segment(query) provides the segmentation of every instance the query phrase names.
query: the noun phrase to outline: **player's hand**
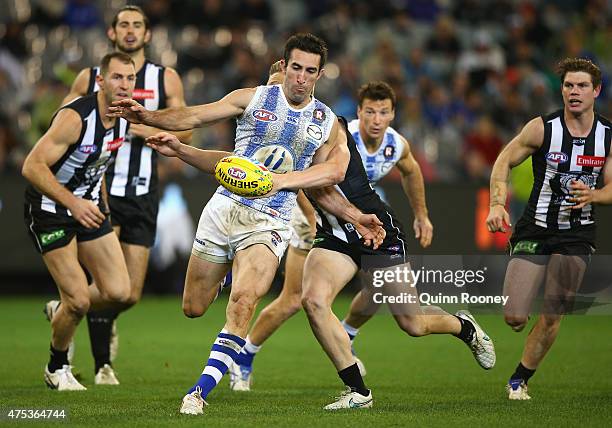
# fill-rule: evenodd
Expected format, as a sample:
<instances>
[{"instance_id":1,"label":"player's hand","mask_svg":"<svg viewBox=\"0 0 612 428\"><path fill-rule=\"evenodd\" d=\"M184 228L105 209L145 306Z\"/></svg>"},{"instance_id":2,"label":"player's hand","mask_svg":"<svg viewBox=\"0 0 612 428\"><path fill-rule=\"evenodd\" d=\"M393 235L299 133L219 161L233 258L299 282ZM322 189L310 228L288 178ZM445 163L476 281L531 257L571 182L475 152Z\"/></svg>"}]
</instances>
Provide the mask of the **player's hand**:
<instances>
[{"instance_id":1,"label":"player's hand","mask_svg":"<svg viewBox=\"0 0 612 428\"><path fill-rule=\"evenodd\" d=\"M373 249L377 249L382 243L387 234L383 227L383 223L379 220L377 216L373 214L363 214L358 217L357 222L354 226L364 241L364 245L368 246L372 246Z\"/></svg>"},{"instance_id":2,"label":"player's hand","mask_svg":"<svg viewBox=\"0 0 612 428\"><path fill-rule=\"evenodd\" d=\"M285 174L279 174L271 172L272 178L272 182L273 186L271 190L269 192L262 196L263 197L269 197L274 195L285 188L286 179Z\"/></svg>"},{"instance_id":3,"label":"player's hand","mask_svg":"<svg viewBox=\"0 0 612 428\"><path fill-rule=\"evenodd\" d=\"M101 226L105 219L105 215L100 210L96 203L90 200L79 198L75 198L73 202L68 208L73 216L80 224L89 229L96 229Z\"/></svg>"},{"instance_id":4,"label":"player's hand","mask_svg":"<svg viewBox=\"0 0 612 428\"><path fill-rule=\"evenodd\" d=\"M146 145L150 147L154 150L163 155L169 157L177 157L182 143L180 141L175 135L165 132L160 132L152 136L147 137L145 141Z\"/></svg>"},{"instance_id":5,"label":"player's hand","mask_svg":"<svg viewBox=\"0 0 612 428\"><path fill-rule=\"evenodd\" d=\"M134 100L129 98L115 101L114 100L108 108L106 116L108 117L123 118L132 123L139 124L144 123L149 113L141 104Z\"/></svg>"},{"instance_id":6,"label":"player's hand","mask_svg":"<svg viewBox=\"0 0 612 428\"><path fill-rule=\"evenodd\" d=\"M568 201L577 204L573 206L572 205L571 209L580 209L589 204L593 202L598 190L592 189L587 185L583 182L578 180L572 180L570 184L571 190L570 194L573 195L567 199Z\"/></svg>"},{"instance_id":7,"label":"player's hand","mask_svg":"<svg viewBox=\"0 0 612 428\"><path fill-rule=\"evenodd\" d=\"M506 232L506 227L505 229L504 224L510 227L512 226L509 215L504 206L499 204L497 204L490 207L490 210L486 222L488 230L493 233L498 231L504 233Z\"/></svg>"},{"instance_id":8,"label":"player's hand","mask_svg":"<svg viewBox=\"0 0 612 428\"><path fill-rule=\"evenodd\" d=\"M433 235L433 226L430 220L427 216L423 216L425 217L415 218L413 225L413 227L415 234L415 239L418 239L420 244L423 248L427 248L431 243Z\"/></svg>"}]
</instances>

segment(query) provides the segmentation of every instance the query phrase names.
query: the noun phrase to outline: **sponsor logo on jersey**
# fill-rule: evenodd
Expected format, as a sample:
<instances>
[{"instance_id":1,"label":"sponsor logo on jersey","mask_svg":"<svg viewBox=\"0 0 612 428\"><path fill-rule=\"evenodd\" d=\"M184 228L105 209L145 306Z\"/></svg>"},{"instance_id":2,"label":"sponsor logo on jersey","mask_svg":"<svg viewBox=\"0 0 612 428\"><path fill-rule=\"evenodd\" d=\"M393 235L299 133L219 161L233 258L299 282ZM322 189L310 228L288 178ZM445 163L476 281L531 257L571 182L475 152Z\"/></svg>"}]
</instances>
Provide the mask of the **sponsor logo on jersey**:
<instances>
[{"instance_id":1,"label":"sponsor logo on jersey","mask_svg":"<svg viewBox=\"0 0 612 428\"><path fill-rule=\"evenodd\" d=\"M256 150L252 157L262 164L261 166L267 168L267 169L276 173L283 173L293 171L294 167L294 159L292 153L286 148L280 145L270 145L264 146Z\"/></svg>"},{"instance_id":2,"label":"sponsor logo on jersey","mask_svg":"<svg viewBox=\"0 0 612 428\"><path fill-rule=\"evenodd\" d=\"M124 141L124 137L119 137L107 143L107 150L112 151L116 150L120 147L121 147Z\"/></svg>"},{"instance_id":3,"label":"sponsor logo on jersey","mask_svg":"<svg viewBox=\"0 0 612 428\"><path fill-rule=\"evenodd\" d=\"M96 147L95 144L81 144L78 149L80 153L89 154L93 153L96 151Z\"/></svg>"},{"instance_id":4,"label":"sponsor logo on jersey","mask_svg":"<svg viewBox=\"0 0 612 428\"><path fill-rule=\"evenodd\" d=\"M353 224L349 223L345 223L345 229L349 232L354 232L355 230L355 228Z\"/></svg>"},{"instance_id":5,"label":"sponsor logo on jersey","mask_svg":"<svg viewBox=\"0 0 612 428\"><path fill-rule=\"evenodd\" d=\"M199 244L203 246L206 246L206 242L202 240L201 240L196 237L195 239L194 237L194 241Z\"/></svg>"},{"instance_id":6,"label":"sponsor logo on jersey","mask_svg":"<svg viewBox=\"0 0 612 428\"><path fill-rule=\"evenodd\" d=\"M535 241L519 241L514 247L512 251L512 254L523 253L531 254L535 254L539 243Z\"/></svg>"},{"instance_id":7,"label":"sponsor logo on jersey","mask_svg":"<svg viewBox=\"0 0 612 428\"><path fill-rule=\"evenodd\" d=\"M279 234L275 231L271 231L271 241L274 246L278 246L282 241L282 239Z\"/></svg>"},{"instance_id":8,"label":"sponsor logo on jersey","mask_svg":"<svg viewBox=\"0 0 612 428\"><path fill-rule=\"evenodd\" d=\"M325 120L326 116L324 110L320 109L315 109L313 112L313 119L319 122L323 122Z\"/></svg>"},{"instance_id":9,"label":"sponsor logo on jersey","mask_svg":"<svg viewBox=\"0 0 612 428\"><path fill-rule=\"evenodd\" d=\"M605 162L605 157L597 156L578 155L577 158L577 162L576 162L578 166L593 167L603 167Z\"/></svg>"},{"instance_id":10,"label":"sponsor logo on jersey","mask_svg":"<svg viewBox=\"0 0 612 428\"><path fill-rule=\"evenodd\" d=\"M567 162L569 158L568 155L562 152L550 152L546 154L546 159L551 162L556 163L563 163Z\"/></svg>"},{"instance_id":11,"label":"sponsor logo on jersey","mask_svg":"<svg viewBox=\"0 0 612 428\"><path fill-rule=\"evenodd\" d=\"M586 139L582 138L574 138L572 142L573 145L580 146L584 146L586 143Z\"/></svg>"},{"instance_id":12,"label":"sponsor logo on jersey","mask_svg":"<svg viewBox=\"0 0 612 428\"><path fill-rule=\"evenodd\" d=\"M139 100L150 99L154 99L155 97L155 91L150 89L134 89L132 95L133 99Z\"/></svg>"},{"instance_id":13,"label":"sponsor logo on jersey","mask_svg":"<svg viewBox=\"0 0 612 428\"><path fill-rule=\"evenodd\" d=\"M258 110L254 110L252 114L255 119L259 121L268 122L272 122L277 121L278 118L274 113L267 110L261 109L256 109Z\"/></svg>"},{"instance_id":14,"label":"sponsor logo on jersey","mask_svg":"<svg viewBox=\"0 0 612 428\"><path fill-rule=\"evenodd\" d=\"M60 239L65 236L65 231L62 229L54 231L53 232L40 234L40 239L42 246L46 246Z\"/></svg>"},{"instance_id":15,"label":"sponsor logo on jersey","mask_svg":"<svg viewBox=\"0 0 612 428\"><path fill-rule=\"evenodd\" d=\"M321 127L317 125L313 124L311 124L306 128L306 132L309 137L317 141L318 142L322 140L323 136L323 131Z\"/></svg>"},{"instance_id":16,"label":"sponsor logo on jersey","mask_svg":"<svg viewBox=\"0 0 612 428\"><path fill-rule=\"evenodd\" d=\"M383 153L385 158L391 158L394 156L395 152L395 147L391 145L387 145L384 149Z\"/></svg>"},{"instance_id":17,"label":"sponsor logo on jersey","mask_svg":"<svg viewBox=\"0 0 612 428\"><path fill-rule=\"evenodd\" d=\"M245 171L237 167L230 167L227 172L231 177L236 179L239 180L243 180L246 178L247 174Z\"/></svg>"}]
</instances>

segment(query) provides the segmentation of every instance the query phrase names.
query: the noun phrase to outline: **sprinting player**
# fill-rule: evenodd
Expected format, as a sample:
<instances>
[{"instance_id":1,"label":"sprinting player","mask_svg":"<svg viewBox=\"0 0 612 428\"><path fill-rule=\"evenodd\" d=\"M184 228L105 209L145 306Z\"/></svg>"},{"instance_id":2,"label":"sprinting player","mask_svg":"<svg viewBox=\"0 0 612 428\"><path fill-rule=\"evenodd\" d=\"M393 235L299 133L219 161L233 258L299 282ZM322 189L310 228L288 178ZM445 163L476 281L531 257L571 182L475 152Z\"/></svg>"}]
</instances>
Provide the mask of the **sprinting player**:
<instances>
[{"instance_id":1,"label":"sprinting player","mask_svg":"<svg viewBox=\"0 0 612 428\"><path fill-rule=\"evenodd\" d=\"M302 303L315 336L334 365L346 389L334 402L324 407L328 410L371 407L373 402L371 392L365 385L352 352L349 337L331 307L336 296L357 273L361 269L374 275L381 272L385 278L388 270L410 271L410 264L406 262L405 238L399 223L388 206L384 204L370 185L354 139L349 133L348 144L351 156L345 180L338 185L344 196L362 212L374 214L382 221L387 235L377 251L364 246L358 241L358 235L352 226L329 212L321 203L337 195L334 188L310 189L309 194L317 201L317 210L321 219L312 250L308 254L304 268ZM488 370L495 365L495 353L493 343L467 311L460 311L454 316L436 307L428 307L427 312L420 307L416 287L397 279L387 283L378 290L386 296L412 296L411 301L404 303L387 303L399 328L416 337L432 334L453 334L467 344L480 366ZM337 202L335 198L328 206Z\"/></svg>"},{"instance_id":2,"label":"sprinting player","mask_svg":"<svg viewBox=\"0 0 612 428\"><path fill-rule=\"evenodd\" d=\"M298 34L289 38L284 49L283 69L285 73L283 84L235 90L216 103L192 107L173 108L151 113L131 99L116 103L109 111L110 116L121 116L130 120L169 129L189 129L236 117L237 124L235 153L265 162L270 155L276 158L271 171L288 173L275 176L273 195L255 200L240 197L220 187L205 207L200 220L188 268L183 299L183 312L190 317L202 316L216 295L219 282L232 267L232 288L226 312L226 324L215 341L207 364L199 379L183 398L180 412L186 414L203 414L204 400L220 380L244 344L244 339L256 304L268 290L291 235L288 224L296 198L295 190L301 187L326 186L342 181L348 160L345 132L340 132L336 117L326 105L311 97L313 86L322 74L327 55L327 48L322 40L310 34ZM181 153L170 152L204 171L210 171L216 159L199 159L198 154L203 152L180 145ZM167 134L163 133L150 143L174 140Z\"/></svg>"},{"instance_id":3,"label":"sprinting player","mask_svg":"<svg viewBox=\"0 0 612 428\"><path fill-rule=\"evenodd\" d=\"M555 340L564 314L570 312L574 297L580 286L589 260L595 249L595 222L593 210L593 203L612 204L611 122L594 112L594 103L601 90L601 73L599 68L589 60L569 57L560 62L557 70L562 83L561 90L564 106L560 111L530 120L522 130L501 152L493 167L490 184L490 211L486 222L490 232L505 231L505 225L510 226L510 218L505 208L509 171L531 156L533 165L534 183L529 201L521 218L516 224L510 241L512 257L507 268L504 285L504 294L510 298L504 309L505 322L516 331L521 331L527 323L533 299L545 277L544 301L537 321L527 337L520 362L507 383L508 398L512 400L529 400L528 383ZM603 175L604 188L595 189L599 175Z\"/></svg>"},{"instance_id":4,"label":"sprinting player","mask_svg":"<svg viewBox=\"0 0 612 428\"><path fill-rule=\"evenodd\" d=\"M51 318L52 335L49 362L45 369L45 381L50 388L61 390L86 390L73 376L67 354L78 323L91 307L95 310L128 302L130 294L128 270L120 251L119 242L111 227L104 202L100 195L104 173L112 161L113 153L124 144L129 124L123 119L106 118L105 113L110 102L131 97L136 78L134 61L127 54L116 52L104 57L101 62L101 73L95 78L100 89L96 94L80 98L61 108L56 114L49 129L37 143L24 162L22 173L30 183L25 196L25 221L31 236L58 288L62 303ZM86 276L79 262L84 265L98 285L96 289L88 287Z\"/></svg>"},{"instance_id":5,"label":"sprinting player","mask_svg":"<svg viewBox=\"0 0 612 428\"><path fill-rule=\"evenodd\" d=\"M365 168L369 182L373 186L396 166L400 172L404 190L412 206L415 217L413 226L416 237L424 248L430 245L434 228L429 219L426 205L423 178L418 164L411 153L408 141L389 126L394 118L396 97L392 88L384 82L371 82L358 89L358 119L351 121L348 125L348 130L354 139ZM301 309L302 272L307 253L312 246L304 245L302 250L289 247L287 259L285 283L281 292L277 298L261 311L246 339L246 343L237 360L237 366L231 367L231 375L230 388L238 391L250 391L252 366L254 358L266 339L272 335L283 323ZM350 311L343 324L352 342L360 327L371 318L375 310L371 295L360 291L353 300ZM306 232L306 225L295 215L297 227ZM360 359L356 358L362 376L367 373Z\"/></svg>"},{"instance_id":6,"label":"sprinting player","mask_svg":"<svg viewBox=\"0 0 612 428\"><path fill-rule=\"evenodd\" d=\"M111 364L118 350L118 339L115 320L120 312L127 310L140 300L146 275L150 250L155 240L159 195L157 171L157 153L143 143L145 138L160 130L140 124L133 124L128 135L129 144L125 144L117 150L115 162L108 167L105 180L112 225L119 238L130 276L130 297L122 308L88 312L87 318L92 351L95 362L95 384L117 385L119 383ZM116 51L130 55L136 66L136 84L132 97L149 110L154 110L185 105L182 82L176 71L149 61L145 55L145 48L152 36L148 18L140 7L128 5L120 9L115 15L107 34ZM96 78L100 71L99 67L84 68L78 75L64 101L69 102L75 98L96 92L99 88ZM191 131L184 131L176 134L182 142L190 142ZM47 304L47 314L52 313L59 302L53 301Z\"/></svg>"}]
</instances>

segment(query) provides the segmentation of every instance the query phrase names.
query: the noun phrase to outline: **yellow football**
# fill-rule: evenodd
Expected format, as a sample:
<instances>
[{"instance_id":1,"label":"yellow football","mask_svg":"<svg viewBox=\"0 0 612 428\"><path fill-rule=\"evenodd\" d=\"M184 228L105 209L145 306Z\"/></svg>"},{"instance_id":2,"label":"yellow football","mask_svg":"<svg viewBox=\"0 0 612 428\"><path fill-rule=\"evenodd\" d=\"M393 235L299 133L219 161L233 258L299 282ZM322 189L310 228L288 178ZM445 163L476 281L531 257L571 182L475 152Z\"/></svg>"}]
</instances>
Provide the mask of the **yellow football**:
<instances>
[{"instance_id":1,"label":"yellow football","mask_svg":"<svg viewBox=\"0 0 612 428\"><path fill-rule=\"evenodd\" d=\"M262 196L271 191L273 184L272 175L268 169L257 161L245 157L232 155L222 159L215 165L215 178L224 188L237 195L247 197L253 197Z\"/></svg>"}]
</instances>

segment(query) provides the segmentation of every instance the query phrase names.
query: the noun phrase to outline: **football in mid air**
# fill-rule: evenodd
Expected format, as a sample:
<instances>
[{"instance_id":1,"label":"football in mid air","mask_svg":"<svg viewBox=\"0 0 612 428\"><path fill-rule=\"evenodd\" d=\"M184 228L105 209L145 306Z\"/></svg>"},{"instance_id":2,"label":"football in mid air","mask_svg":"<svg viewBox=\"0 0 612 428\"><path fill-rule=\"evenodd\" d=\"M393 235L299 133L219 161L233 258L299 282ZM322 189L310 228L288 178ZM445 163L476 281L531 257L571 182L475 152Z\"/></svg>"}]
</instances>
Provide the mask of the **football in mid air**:
<instances>
[{"instance_id":1,"label":"football in mid air","mask_svg":"<svg viewBox=\"0 0 612 428\"><path fill-rule=\"evenodd\" d=\"M224 188L237 195L247 197L255 197L262 196L271 191L273 186L272 175L268 169L257 161L245 157L232 155L222 159L215 165L215 178Z\"/></svg>"}]
</instances>

